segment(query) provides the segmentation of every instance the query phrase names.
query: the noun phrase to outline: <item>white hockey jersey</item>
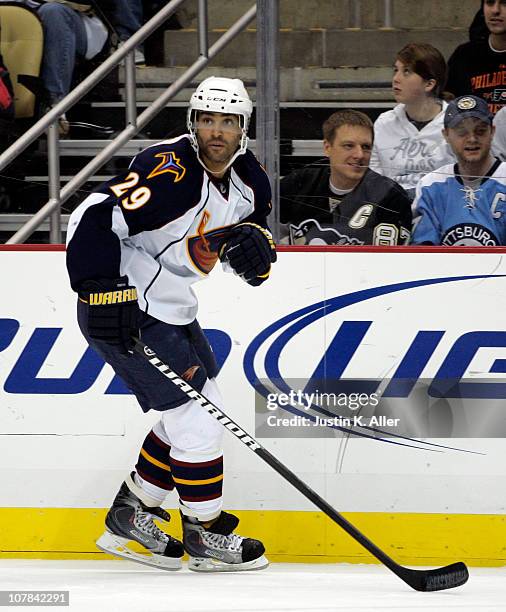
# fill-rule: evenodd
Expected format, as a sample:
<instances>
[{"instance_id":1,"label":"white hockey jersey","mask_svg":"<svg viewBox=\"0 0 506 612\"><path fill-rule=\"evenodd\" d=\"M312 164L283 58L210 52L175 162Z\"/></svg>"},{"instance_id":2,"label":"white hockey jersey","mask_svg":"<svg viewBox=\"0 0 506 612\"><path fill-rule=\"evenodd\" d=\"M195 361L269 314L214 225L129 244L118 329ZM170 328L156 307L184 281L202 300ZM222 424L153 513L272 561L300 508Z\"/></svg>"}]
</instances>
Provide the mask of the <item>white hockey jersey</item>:
<instances>
[{"instance_id":1,"label":"white hockey jersey","mask_svg":"<svg viewBox=\"0 0 506 612\"><path fill-rule=\"evenodd\" d=\"M67 266L72 286L77 292L83 280L115 279L125 275L137 289L140 308L152 316L168 323L180 325L192 322L197 315L197 300L192 288L193 283L206 278L218 260L218 249L231 227L241 221L249 220L266 227L266 219L271 207L271 192L267 175L250 151L237 158L223 179L212 178L199 162L187 134L175 139L163 141L144 150L135 157L126 172L102 185L82 202L70 217L67 235Z\"/></svg>"},{"instance_id":2,"label":"white hockey jersey","mask_svg":"<svg viewBox=\"0 0 506 612\"><path fill-rule=\"evenodd\" d=\"M449 146L446 142L442 134L444 115L448 103L443 102L441 111L433 120L419 131L407 118L404 104L397 104L395 108L380 115L374 124L375 140L370 165L371 169L396 181L407 191L414 190L419 180L428 173L446 164L456 162L455 158Z\"/></svg>"}]
</instances>

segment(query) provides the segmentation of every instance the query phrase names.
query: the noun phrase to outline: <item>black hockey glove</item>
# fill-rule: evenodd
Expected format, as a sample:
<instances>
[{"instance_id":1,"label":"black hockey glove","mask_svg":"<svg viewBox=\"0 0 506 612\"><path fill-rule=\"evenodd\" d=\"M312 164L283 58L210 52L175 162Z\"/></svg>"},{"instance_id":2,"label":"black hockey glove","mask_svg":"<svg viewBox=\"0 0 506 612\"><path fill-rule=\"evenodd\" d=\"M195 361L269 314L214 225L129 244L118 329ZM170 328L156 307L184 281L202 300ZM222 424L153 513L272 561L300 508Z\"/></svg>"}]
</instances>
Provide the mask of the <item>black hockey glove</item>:
<instances>
[{"instance_id":1,"label":"black hockey glove","mask_svg":"<svg viewBox=\"0 0 506 612\"><path fill-rule=\"evenodd\" d=\"M257 224L246 222L235 226L219 249L219 256L221 261L228 261L233 270L249 284L257 287L269 277L271 264L277 260L275 247L272 237L269 231Z\"/></svg>"},{"instance_id":2,"label":"black hockey glove","mask_svg":"<svg viewBox=\"0 0 506 612\"><path fill-rule=\"evenodd\" d=\"M121 353L126 354L132 351L134 344L132 336L139 337L139 311L136 288L128 285L128 280L125 276L115 280L109 279L91 280L83 283L79 292L79 299L89 305L88 312L87 330L90 338L118 347Z\"/></svg>"}]
</instances>

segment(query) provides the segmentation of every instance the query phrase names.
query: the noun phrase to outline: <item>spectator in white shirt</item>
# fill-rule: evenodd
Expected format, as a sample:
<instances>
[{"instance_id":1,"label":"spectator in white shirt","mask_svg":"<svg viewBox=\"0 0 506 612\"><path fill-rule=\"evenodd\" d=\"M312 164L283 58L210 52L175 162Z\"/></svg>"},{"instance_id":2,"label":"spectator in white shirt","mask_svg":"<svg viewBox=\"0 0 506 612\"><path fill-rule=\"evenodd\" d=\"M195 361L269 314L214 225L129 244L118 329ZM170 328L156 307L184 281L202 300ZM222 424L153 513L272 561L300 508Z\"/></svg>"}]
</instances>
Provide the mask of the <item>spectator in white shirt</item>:
<instances>
[{"instance_id":1,"label":"spectator in white shirt","mask_svg":"<svg viewBox=\"0 0 506 612\"><path fill-rule=\"evenodd\" d=\"M492 145L492 151L493 155L502 161L506 161L506 106L498 111L494 118L495 133Z\"/></svg>"},{"instance_id":2,"label":"spectator in white shirt","mask_svg":"<svg viewBox=\"0 0 506 612\"><path fill-rule=\"evenodd\" d=\"M393 109L381 114L375 122L375 141L370 166L375 171L391 178L397 182L413 197L417 183L425 174L456 160L442 134L444 113L448 104L440 98L446 81L447 70L446 63L440 52L430 44L409 43L398 52L393 69L392 88L395 99L398 103Z\"/></svg>"}]
</instances>

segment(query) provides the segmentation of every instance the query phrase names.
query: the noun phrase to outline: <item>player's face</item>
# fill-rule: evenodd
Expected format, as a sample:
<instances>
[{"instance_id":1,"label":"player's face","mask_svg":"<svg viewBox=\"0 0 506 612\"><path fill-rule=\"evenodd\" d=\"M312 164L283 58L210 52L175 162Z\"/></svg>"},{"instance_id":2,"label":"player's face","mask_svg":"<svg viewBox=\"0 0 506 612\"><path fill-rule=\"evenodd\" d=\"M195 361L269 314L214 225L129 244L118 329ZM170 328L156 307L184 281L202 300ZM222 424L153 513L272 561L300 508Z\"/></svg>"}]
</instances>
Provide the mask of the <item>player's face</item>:
<instances>
[{"instance_id":1,"label":"player's face","mask_svg":"<svg viewBox=\"0 0 506 612\"><path fill-rule=\"evenodd\" d=\"M429 94L435 85L435 80L426 80L398 59L393 66L392 88L395 99L398 103L408 104L418 101Z\"/></svg>"},{"instance_id":2,"label":"player's face","mask_svg":"<svg viewBox=\"0 0 506 612\"><path fill-rule=\"evenodd\" d=\"M350 189L356 186L365 174L370 161L373 141L371 130L364 126L342 125L335 132L333 142L324 140L324 151L330 162L332 181L336 187L343 189Z\"/></svg>"},{"instance_id":3,"label":"player's face","mask_svg":"<svg viewBox=\"0 0 506 612\"><path fill-rule=\"evenodd\" d=\"M498 35L506 34L506 0L485 0L483 7L484 15L487 27L492 34L500 34Z\"/></svg>"},{"instance_id":4,"label":"player's face","mask_svg":"<svg viewBox=\"0 0 506 612\"><path fill-rule=\"evenodd\" d=\"M237 149L239 145L241 137L241 129L238 115L215 113L199 112L196 124L196 131L200 154L204 162L209 169L214 171L218 171L225 166Z\"/></svg>"},{"instance_id":5,"label":"player's face","mask_svg":"<svg viewBox=\"0 0 506 612\"><path fill-rule=\"evenodd\" d=\"M485 161L490 153L494 130L493 126L477 118L469 117L464 119L454 127L443 130L443 134L450 145L459 162L470 163L479 163Z\"/></svg>"}]
</instances>

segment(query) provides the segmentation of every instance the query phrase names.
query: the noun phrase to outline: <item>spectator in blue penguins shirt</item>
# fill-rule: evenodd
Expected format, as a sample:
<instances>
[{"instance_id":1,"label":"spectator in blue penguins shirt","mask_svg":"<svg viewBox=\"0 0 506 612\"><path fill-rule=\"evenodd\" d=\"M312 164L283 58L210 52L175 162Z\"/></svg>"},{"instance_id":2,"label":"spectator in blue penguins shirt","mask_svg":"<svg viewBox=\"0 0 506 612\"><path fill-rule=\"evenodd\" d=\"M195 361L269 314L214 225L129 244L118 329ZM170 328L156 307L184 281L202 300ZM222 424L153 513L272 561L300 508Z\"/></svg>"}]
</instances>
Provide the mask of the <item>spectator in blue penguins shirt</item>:
<instances>
[{"instance_id":1,"label":"spectator in blue penguins shirt","mask_svg":"<svg viewBox=\"0 0 506 612\"><path fill-rule=\"evenodd\" d=\"M474 96L462 96L451 102L446 110L444 122L444 135L458 160L456 165L446 165L429 174L420 181L413 206L418 216L415 220L412 243L417 244L456 246L490 246L506 245L506 164L493 156L491 150L494 131L492 116L484 99Z\"/></svg>"}]
</instances>

